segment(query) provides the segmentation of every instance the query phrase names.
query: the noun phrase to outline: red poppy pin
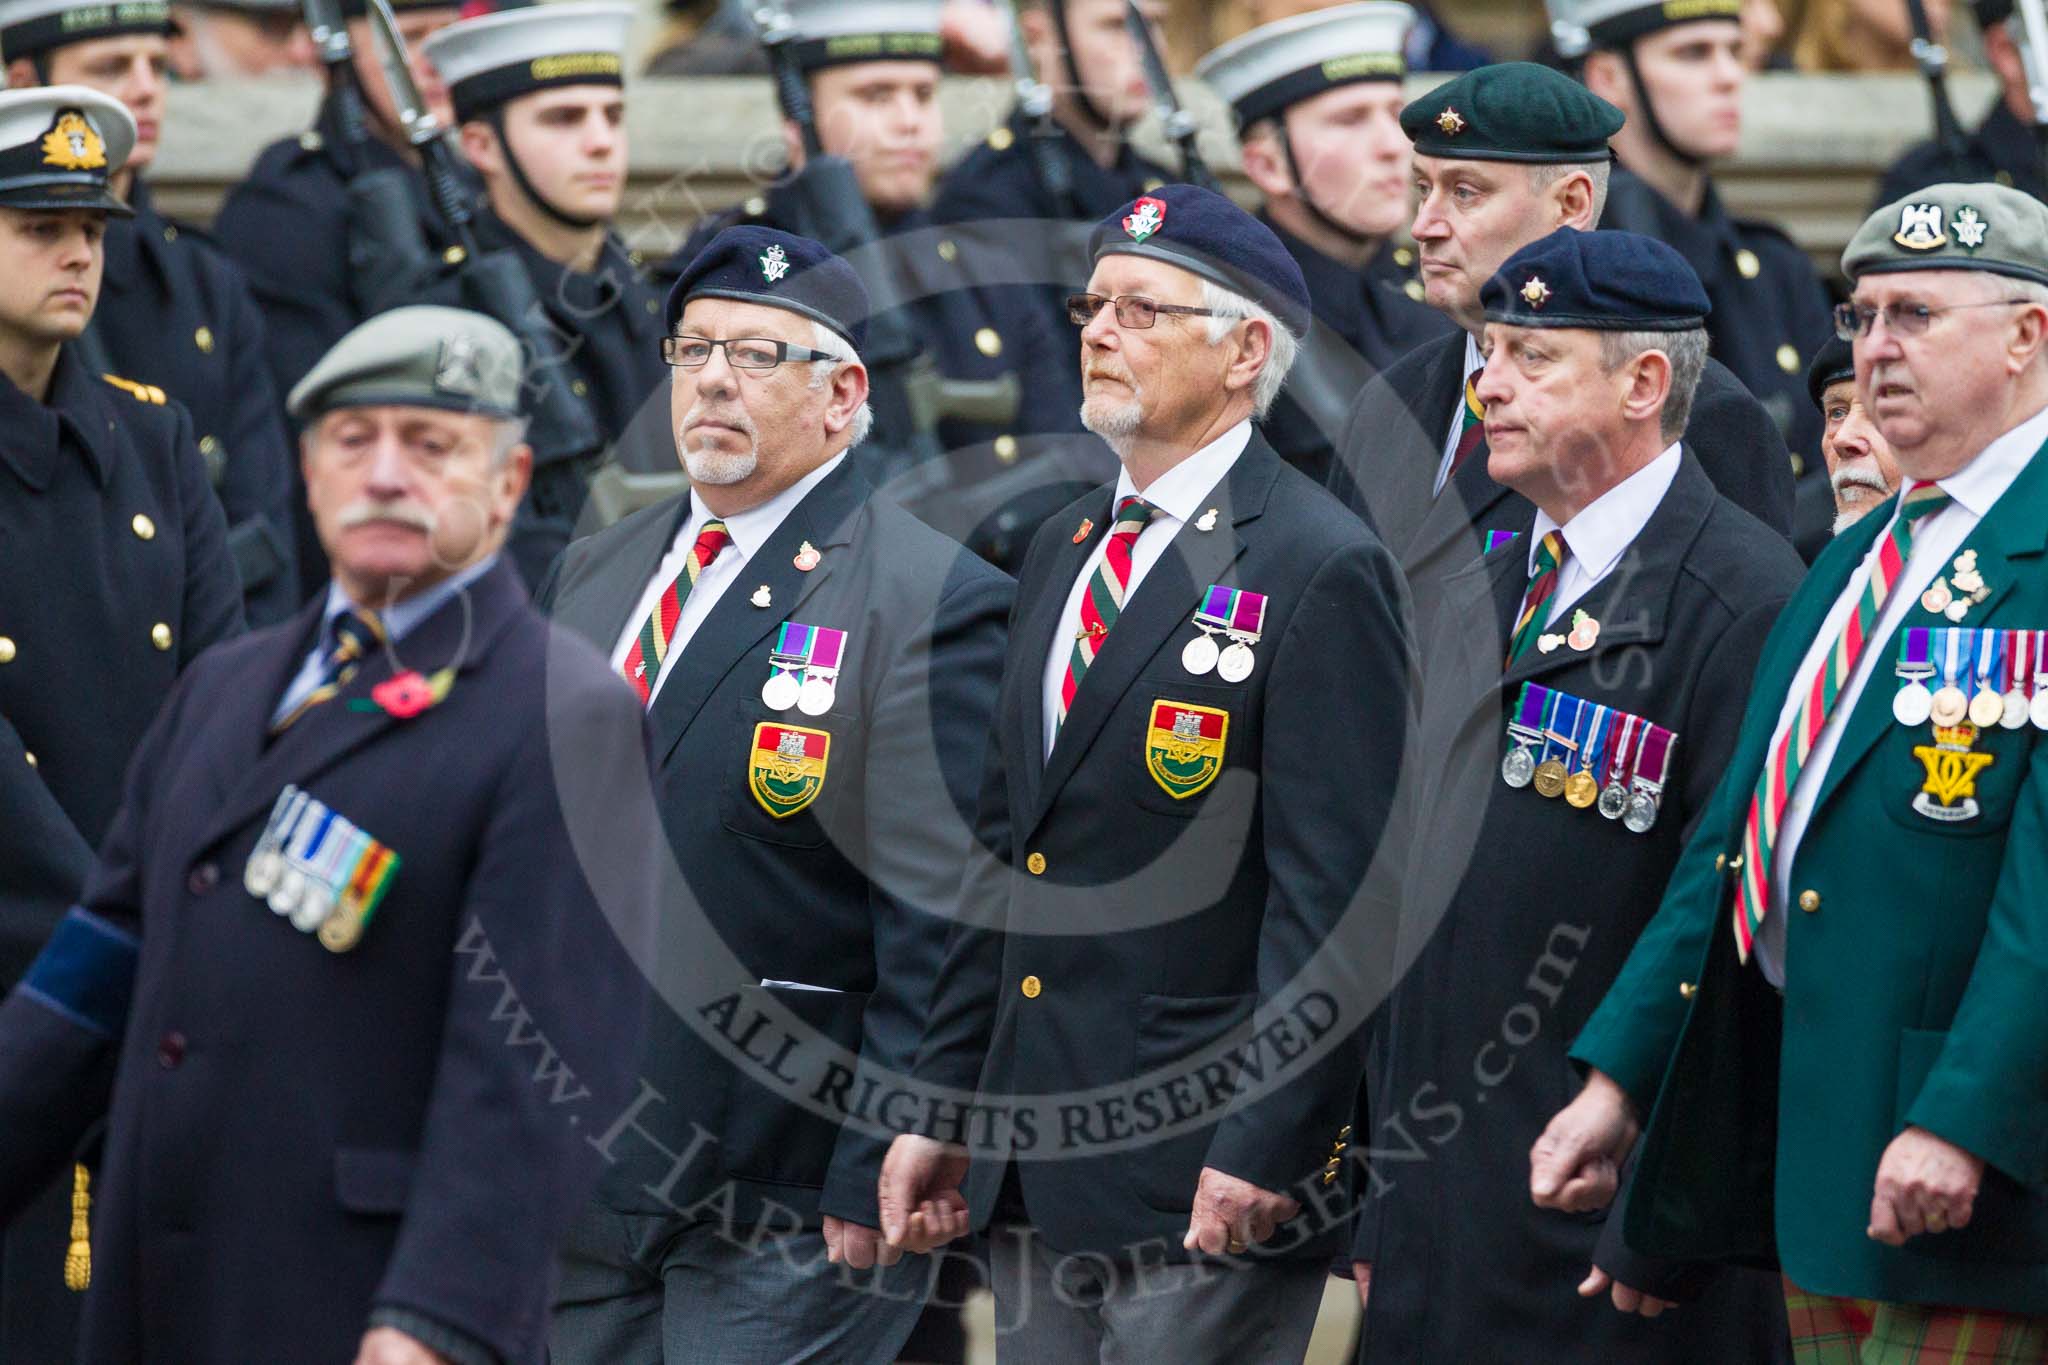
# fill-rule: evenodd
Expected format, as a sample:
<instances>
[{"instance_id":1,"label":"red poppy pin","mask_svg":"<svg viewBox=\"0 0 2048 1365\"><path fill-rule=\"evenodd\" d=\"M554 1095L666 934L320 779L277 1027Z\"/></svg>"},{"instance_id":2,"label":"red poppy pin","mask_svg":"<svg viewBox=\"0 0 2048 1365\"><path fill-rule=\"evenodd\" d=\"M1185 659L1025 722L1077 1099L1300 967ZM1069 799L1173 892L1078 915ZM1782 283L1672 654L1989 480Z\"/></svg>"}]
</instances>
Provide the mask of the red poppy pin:
<instances>
[{"instance_id":1,"label":"red poppy pin","mask_svg":"<svg viewBox=\"0 0 2048 1365\"><path fill-rule=\"evenodd\" d=\"M383 711L395 719L404 720L413 718L443 701L451 689L456 670L450 666L428 677L415 670L407 670L375 686L371 691L369 703L359 701L351 703L353 709Z\"/></svg>"}]
</instances>

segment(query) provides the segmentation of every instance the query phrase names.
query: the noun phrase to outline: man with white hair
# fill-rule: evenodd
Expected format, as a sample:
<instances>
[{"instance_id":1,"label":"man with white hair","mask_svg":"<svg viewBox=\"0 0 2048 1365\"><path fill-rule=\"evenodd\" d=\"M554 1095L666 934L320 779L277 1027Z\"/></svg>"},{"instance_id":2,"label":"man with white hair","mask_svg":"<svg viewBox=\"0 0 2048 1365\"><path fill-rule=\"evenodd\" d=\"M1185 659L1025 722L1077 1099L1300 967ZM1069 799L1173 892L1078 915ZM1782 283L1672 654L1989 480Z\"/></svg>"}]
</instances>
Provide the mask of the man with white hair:
<instances>
[{"instance_id":1,"label":"man with white hair","mask_svg":"<svg viewBox=\"0 0 2048 1365\"><path fill-rule=\"evenodd\" d=\"M1852 344L1835 335L1817 351L1807 373L1808 390L1824 421L1820 448L1827 466L1834 513L1832 532L1838 536L1884 504L1897 492L1900 476L1891 449L1856 390Z\"/></svg>"},{"instance_id":2,"label":"man with white hair","mask_svg":"<svg viewBox=\"0 0 2048 1365\"><path fill-rule=\"evenodd\" d=\"M1544 1207L1590 1212L1614 1198L1618 1170L1641 1142L1622 1229L1633 1250L1783 1268L1796 1360L2039 1362L2048 1352L2048 945L2048 528L2048 206L2007 186L1937 184L1873 212L1851 240L1841 263L1854 288L1836 323L1853 342L1857 381L1903 475L1900 495L1833 542L1784 612L1758 666L1729 769L1687 847L1659 911L1572 1049L1588 1080L1532 1148L1531 1194Z\"/></svg>"},{"instance_id":3,"label":"man with white hair","mask_svg":"<svg viewBox=\"0 0 2048 1365\"><path fill-rule=\"evenodd\" d=\"M1068 306L1082 332L1083 420L1120 455L1120 477L1057 514L1037 536L1025 565L980 815L986 853L972 870L915 1077L1011 1119L966 1130L939 1119L897 1139L883 1174L882 1213L890 1243L921 1249L991 1222L1001 1355L1038 1364L1117 1359L1300 1361L1345 1220L1339 1177L1378 954L1367 877L1401 775L1411 662L1399 569L1372 532L1277 455L1253 425L1278 395L1311 312L1300 269L1272 231L1221 196L1184 184L1136 199L1093 231L1094 275Z\"/></svg>"},{"instance_id":4,"label":"man with white hair","mask_svg":"<svg viewBox=\"0 0 2048 1365\"><path fill-rule=\"evenodd\" d=\"M893 1361L921 1312L936 1265L881 1247L875 1188L886 1144L875 1124L873 1087L910 1066L972 838L970 821L1001 663L1012 582L876 493L847 456L870 428L863 346L870 300L853 268L812 240L749 224L721 232L680 276L666 308L671 422L692 489L569 547L542 594L559 621L597 641L645 704L654 736L658 800L675 869L664 895L660 995L637 1096L589 1132L610 1168L569 1243L550 1348L555 1361Z\"/></svg>"}]
</instances>

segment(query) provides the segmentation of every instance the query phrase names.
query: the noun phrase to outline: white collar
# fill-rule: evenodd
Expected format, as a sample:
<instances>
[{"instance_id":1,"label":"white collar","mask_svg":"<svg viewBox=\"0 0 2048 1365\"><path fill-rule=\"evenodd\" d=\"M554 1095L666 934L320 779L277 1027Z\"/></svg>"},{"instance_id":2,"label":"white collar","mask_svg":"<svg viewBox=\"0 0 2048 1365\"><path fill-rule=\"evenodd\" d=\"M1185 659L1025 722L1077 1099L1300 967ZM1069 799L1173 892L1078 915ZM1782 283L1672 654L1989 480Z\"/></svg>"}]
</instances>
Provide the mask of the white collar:
<instances>
[{"instance_id":1,"label":"white collar","mask_svg":"<svg viewBox=\"0 0 2048 1365\"><path fill-rule=\"evenodd\" d=\"M847 454L842 451L766 502L721 519L735 548L748 560L761 549L791 511L845 460ZM683 539L693 540L704 524L714 518L694 489L691 494L691 510L683 529Z\"/></svg>"},{"instance_id":2,"label":"white collar","mask_svg":"<svg viewBox=\"0 0 2048 1365\"><path fill-rule=\"evenodd\" d=\"M1681 445L1675 441L1645 466L1589 504L1561 527L1539 508L1529 545L1530 577L1536 576L1535 554L1543 539L1551 530L1560 530L1572 557L1595 582L1604 577L1643 530L1675 480L1682 460Z\"/></svg>"},{"instance_id":3,"label":"white collar","mask_svg":"<svg viewBox=\"0 0 2048 1365\"><path fill-rule=\"evenodd\" d=\"M1251 419L1245 419L1159 476L1140 495L1127 468L1120 471L1113 507L1129 496L1139 496L1166 515L1185 523L1200 514L1202 501L1225 477L1248 446L1252 432Z\"/></svg>"},{"instance_id":4,"label":"white collar","mask_svg":"<svg viewBox=\"0 0 2048 1365\"><path fill-rule=\"evenodd\" d=\"M1939 482L1939 486L1956 502L1981 519L2005 493L2048 439L2048 408L2044 408L1994 440L1962 470Z\"/></svg>"},{"instance_id":5,"label":"white collar","mask_svg":"<svg viewBox=\"0 0 2048 1365\"><path fill-rule=\"evenodd\" d=\"M1485 367L1486 359L1479 346L1478 341L1469 333L1465 333L1465 354L1463 380L1469 382L1474 375ZM1461 400L1463 386L1461 383Z\"/></svg>"}]
</instances>

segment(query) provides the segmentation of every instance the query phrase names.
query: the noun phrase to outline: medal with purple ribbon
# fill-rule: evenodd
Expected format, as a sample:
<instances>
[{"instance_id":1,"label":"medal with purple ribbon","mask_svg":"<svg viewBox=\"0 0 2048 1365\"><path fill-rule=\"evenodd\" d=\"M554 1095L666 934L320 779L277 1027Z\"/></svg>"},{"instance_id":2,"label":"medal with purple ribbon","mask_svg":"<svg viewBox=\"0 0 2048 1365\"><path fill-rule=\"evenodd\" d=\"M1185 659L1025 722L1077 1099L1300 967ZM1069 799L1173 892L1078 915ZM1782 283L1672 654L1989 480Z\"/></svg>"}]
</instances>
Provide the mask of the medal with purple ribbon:
<instances>
[{"instance_id":1,"label":"medal with purple ribbon","mask_svg":"<svg viewBox=\"0 0 2048 1365\"><path fill-rule=\"evenodd\" d=\"M1182 655L1183 666L1190 675L1203 676L1215 669L1222 651L1215 637L1229 629L1235 592L1224 585L1211 585L1205 592L1201 603L1193 617L1193 623L1201 633L1184 647Z\"/></svg>"},{"instance_id":2,"label":"medal with purple ribbon","mask_svg":"<svg viewBox=\"0 0 2048 1365\"><path fill-rule=\"evenodd\" d=\"M1533 780L1537 765L1536 747L1542 739L1545 707L1552 695L1548 688L1531 683L1525 683L1515 709L1508 723L1507 734L1510 746L1501 763L1501 777L1510 788L1527 788Z\"/></svg>"},{"instance_id":3,"label":"medal with purple ribbon","mask_svg":"<svg viewBox=\"0 0 2048 1365\"><path fill-rule=\"evenodd\" d=\"M1677 738L1673 732L1652 724L1647 729L1632 784L1632 791L1624 817L1624 824L1632 833L1647 834L1656 824Z\"/></svg>"},{"instance_id":4,"label":"medal with purple ribbon","mask_svg":"<svg viewBox=\"0 0 2048 1365\"><path fill-rule=\"evenodd\" d=\"M1893 700L1894 719L1901 725L1915 727L1926 723L1932 713L1933 694L1926 684L1935 672L1932 656L1931 632L1928 628L1918 627L1906 630L1901 636L1900 655L1895 671L1903 684Z\"/></svg>"}]
</instances>

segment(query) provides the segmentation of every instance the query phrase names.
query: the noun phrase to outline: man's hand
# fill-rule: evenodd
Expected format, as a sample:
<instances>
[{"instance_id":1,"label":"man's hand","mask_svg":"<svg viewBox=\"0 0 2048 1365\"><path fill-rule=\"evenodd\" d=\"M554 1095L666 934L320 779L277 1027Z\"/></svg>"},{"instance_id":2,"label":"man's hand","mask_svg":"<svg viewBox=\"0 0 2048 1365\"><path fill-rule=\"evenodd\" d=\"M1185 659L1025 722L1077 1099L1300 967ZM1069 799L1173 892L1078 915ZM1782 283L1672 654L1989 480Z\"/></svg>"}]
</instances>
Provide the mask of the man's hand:
<instances>
[{"instance_id":1,"label":"man's hand","mask_svg":"<svg viewBox=\"0 0 2048 1365\"><path fill-rule=\"evenodd\" d=\"M903 1253L901 1248L887 1244L876 1229L826 1215L823 1219L823 1234L828 1250L828 1263L836 1264L842 1262L854 1269L869 1269L876 1265L891 1266L899 1262Z\"/></svg>"},{"instance_id":2,"label":"man's hand","mask_svg":"<svg viewBox=\"0 0 2048 1365\"><path fill-rule=\"evenodd\" d=\"M1200 1173L1183 1248L1192 1251L1199 1250L1209 1255L1238 1254L1272 1236L1277 1227L1300 1212L1299 1202L1287 1196L1268 1192L1250 1183L1207 1166Z\"/></svg>"},{"instance_id":3,"label":"man's hand","mask_svg":"<svg viewBox=\"0 0 2048 1365\"><path fill-rule=\"evenodd\" d=\"M916 1134L902 1134L894 1140L882 1166L878 1184L878 1199L884 1240L891 1249L925 1253L970 1231L967 1204L960 1190L969 1165L966 1151Z\"/></svg>"},{"instance_id":4,"label":"man's hand","mask_svg":"<svg viewBox=\"0 0 2048 1365\"><path fill-rule=\"evenodd\" d=\"M1608 1290L1616 1309L1624 1313L1636 1313L1648 1318L1655 1318L1667 1309L1677 1306L1674 1301L1665 1300L1614 1281L1609 1274L1595 1265L1578 1288L1580 1297L1590 1298Z\"/></svg>"},{"instance_id":5,"label":"man's hand","mask_svg":"<svg viewBox=\"0 0 2048 1365\"><path fill-rule=\"evenodd\" d=\"M1553 1117L1532 1148L1530 1188L1533 1200L1539 1207L1566 1212L1585 1212L1607 1207L1617 1192L1620 1168L1639 1135L1639 1125L1628 1097L1618 1084L1598 1070L1592 1071L1579 1097Z\"/></svg>"},{"instance_id":6,"label":"man's hand","mask_svg":"<svg viewBox=\"0 0 2048 1365\"><path fill-rule=\"evenodd\" d=\"M448 1365L446 1358L422 1345L418 1340L395 1328L377 1327L367 1332L361 1342L353 1365Z\"/></svg>"},{"instance_id":7,"label":"man's hand","mask_svg":"<svg viewBox=\"0 0 2048 1365\"><path fill-rule=\"evenodd\" d=\"M1890 1246L1901 1246L1911 1237L1965 1227L1970 1221L1985 1164L1983 1160L1923 1129L1910 1126L1888 1144L1878 1167L1867 1236Z\"/></svg>"},{"instance_id":8,"label":"man's hand","mask_svg":"<svg viewBox=\"0 0 2048 1365\"><path fill-rule=\"evenodd\" d=\"M941 10L940 28L949 69L958 74L977 75L1002 75L1009 71L1009 44L1008 21L996 7L973 0L949 0Z\"/></svg>"},{"instance_id":9,"label":"man's hand","mask_svg":"<svg viewBox=\"0 0 2048 1365\"><path fill-rule=\"evenodd\" d=\"M1362 1261L1353 1261L1352 1265L1357 1293L1361 1309L1368 1307L1372 1266L1372 1262Z\"/></svg>"}]
</instances>

